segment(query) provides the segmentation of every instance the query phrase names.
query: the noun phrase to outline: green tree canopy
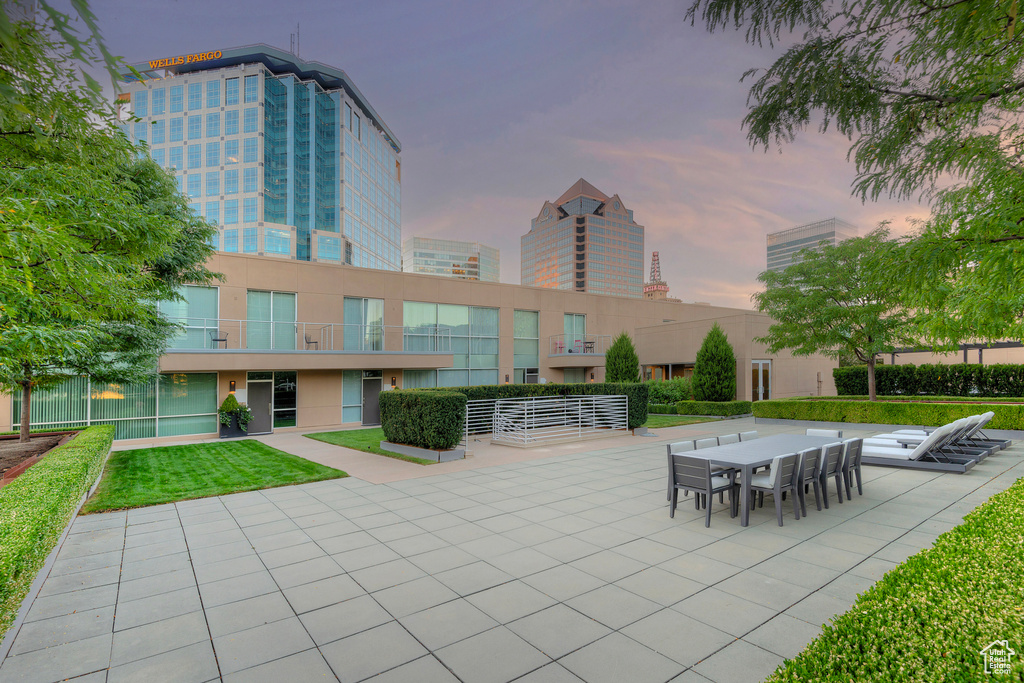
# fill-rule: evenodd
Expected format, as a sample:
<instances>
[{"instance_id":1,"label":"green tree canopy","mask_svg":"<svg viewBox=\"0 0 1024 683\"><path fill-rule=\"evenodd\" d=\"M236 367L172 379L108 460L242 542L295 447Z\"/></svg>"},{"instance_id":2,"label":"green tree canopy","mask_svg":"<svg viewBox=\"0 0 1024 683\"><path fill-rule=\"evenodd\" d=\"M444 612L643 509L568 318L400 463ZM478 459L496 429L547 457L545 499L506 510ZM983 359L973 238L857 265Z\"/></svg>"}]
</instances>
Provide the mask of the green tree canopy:
<instances>
[{"instance_id":1,"label":"green tree canopy","mask_svg":"<svg viewBox=\"0 0 1024 683\"><path fill-rule=\"evenodd\" d=\"M875 356L907 341L908 317L901 305L899 294L888 288L883 265L889 261L888 253L896 248L885 229L879 229L864 237L851 239L834 246L822 246L819 251L803 250L796 262L783 271L765 271L758 278L767 288L753 296L757 308L774 319L766 335L756 340L767 345L771 354L788 348L796 355L822 354L835 359L851 356L868 367L868 387L871 400L875 400Z\"/></svg>"},{"instance_id":2,"label":"green tree canopy","mask_svg":"<svg viewBox=\"0 0 1024 683\"><path fill-rule=\"evenodd\" d=\"M115 126L111 108L97 108L87 90L79 88L70 46L48 36L55 34L45 26L22 22L11 27L19 39L0 45L0 70L20 98L0 100L0 388L22 391L22 439L28 439L31 389L55 385L76 374L87 374L101 381L134 381L154 372L171 327L157 312L157 302L177 297L176 288L184 282L205 282L213 277L204 264L212 251L208 243L213 230L191 212L170 175L137 150Z\"/></svg>"},{"instance_id":3,"label":"green tree canopy","mask_svg":"<svg viewBox=\"0 0 1024 683\"><path fill-rule=\"evenodd\" d=\"M733 349L725 333L716 321L706 335L697 354L692 380L692 388L694 399L698 401L709 401L722 402L735 400L737 387L736 361Z\"/></svg>"},{"instance_id":4,"label":"green tree canopy","mask_svg":"<svg viewBox=\"0 0 1024 683\"><path fill-rule=\"evenodd\" d=\"M891 252L889 287L901 289L905 304L914 310L920 330L928 340L951 346L967 338L1024 337L1020 280L1024 265L1024 169L1020 154L1024 141L1019 113L1024 103L1024 33L1019 25L1017 0L935 3L912 0L881 0L826 2L819 0L696 0L688 10L691 21L702 21L711 32L732 27L744 31L749 43L789 44L770 68L745 74L753 79L745 125L750 143L759 148L789 142L813 123L823 132L834 130L853 140L849 154L857 170L854 192L865 199L924 197L933 201L933 215L906 243L906 250Z\"/></svg>"},{"instance_id":5,"label":"green tree canopy","mask_svg":"<svg viewBox=\"0 0 1024 683\"><path fill-rule=\"evenodd\" d=\"M621 332L613 341L605 355L606 381L611 382L640 382L640 373L638 356L629 333Z\"/></svg>"}]
</instances>

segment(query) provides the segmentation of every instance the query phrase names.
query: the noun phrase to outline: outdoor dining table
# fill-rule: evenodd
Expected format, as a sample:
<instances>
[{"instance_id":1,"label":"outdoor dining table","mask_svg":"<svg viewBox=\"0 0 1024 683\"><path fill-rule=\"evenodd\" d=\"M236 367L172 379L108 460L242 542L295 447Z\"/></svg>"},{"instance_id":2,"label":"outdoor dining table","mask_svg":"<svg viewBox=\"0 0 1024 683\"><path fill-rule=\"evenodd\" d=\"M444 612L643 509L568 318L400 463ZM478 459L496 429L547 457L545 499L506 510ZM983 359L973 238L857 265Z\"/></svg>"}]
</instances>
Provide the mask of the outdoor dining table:
<instances>
[{"instance_id":1,"label":"outdoor dining table","mask_svg":"<svg viewBox=\"0 0 1024 683\"><path fill-rule=\"evenodd\" d=\"M770 465L774 457L799 452L803 450L838 442L839 438L786 434L781 434L687 452L687 457L695 457L709 460L714 465L741 470L741 526L748 526L749 517L750 479L755 468Z\"/></svg>"}]
</instances>

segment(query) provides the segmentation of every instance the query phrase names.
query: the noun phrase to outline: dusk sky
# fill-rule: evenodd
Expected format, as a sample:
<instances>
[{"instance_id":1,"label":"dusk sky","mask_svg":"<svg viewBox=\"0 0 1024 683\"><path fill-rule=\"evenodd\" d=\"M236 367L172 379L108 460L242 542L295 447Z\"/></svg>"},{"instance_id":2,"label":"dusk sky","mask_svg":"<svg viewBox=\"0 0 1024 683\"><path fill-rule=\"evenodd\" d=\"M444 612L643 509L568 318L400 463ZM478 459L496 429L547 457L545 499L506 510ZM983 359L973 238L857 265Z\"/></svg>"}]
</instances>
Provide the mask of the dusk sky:
<instances>
[{"instance_id":1,"label":"dusk sky","mask_svg":"<svg viewBox=\"0 0 1024 683\"><path fill-rule=\"evenodd\" d=\"M765 234L835 215L866 231L888 218L899 232L907 229L906 217L926 217L927 208L915 202L863 203L849 194L854 169L846 160L848 140L811 131L782 149L752 151L741 128L749 85L738 81L747 68L769 65L775 52L747 45L737 32L711 35L683 20L687 2L520 1L515 3L301 0L293 2L165 0L161 2L95 0L91 3L111 50L131 62L260 43L286 49L299 23L301 57L344 69L402 143L402 238L415 235L480 241L501 249L501 281L519 283L520 240L545 200L554 200L581 176L609 195L617 192L645 230L645 277L653 250L660 250L663 273L674 297L748 309L758 273L765 268Z\"/></svg>"}]
</instances>

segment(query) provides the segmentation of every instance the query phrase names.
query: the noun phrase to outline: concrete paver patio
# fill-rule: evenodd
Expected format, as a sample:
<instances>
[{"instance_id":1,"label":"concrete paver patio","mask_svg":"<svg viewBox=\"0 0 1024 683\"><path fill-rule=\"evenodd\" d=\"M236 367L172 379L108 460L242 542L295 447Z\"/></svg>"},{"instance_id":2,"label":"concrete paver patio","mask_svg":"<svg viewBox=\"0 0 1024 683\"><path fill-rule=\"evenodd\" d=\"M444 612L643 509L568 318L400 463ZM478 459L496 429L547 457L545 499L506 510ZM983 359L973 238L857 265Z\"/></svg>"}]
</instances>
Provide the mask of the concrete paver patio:
<instances>
[{"instance_id":1,"label":"concrete paver patio","mask_svg":"<svg viewBox=\"0 0 1024 683\"><path fill-rule=\"evenodd\" d=\"M0 680L11 681L297 681L465 682L757 682L804 647L830 617L849 608L856 596L897 564L961 521L963 515L1024 474L1024 447L1014 446L987 459L965 476L865 467L864 495L840 505L832 492L831 507L796 522L788 505L784 527L777 527L772 506L752 511L751 526L743 529L717 501L710 529L687 497L670 520L665 499L665 442L702 435L756 429L763 434L795 431L793 427L734 421L658 430L659 438L628 437L610 446L488 466L416 469L414 478L379 475L390 483L372 483L357 477L77 518L0 671Z\"/></svg>"}]
</instances>

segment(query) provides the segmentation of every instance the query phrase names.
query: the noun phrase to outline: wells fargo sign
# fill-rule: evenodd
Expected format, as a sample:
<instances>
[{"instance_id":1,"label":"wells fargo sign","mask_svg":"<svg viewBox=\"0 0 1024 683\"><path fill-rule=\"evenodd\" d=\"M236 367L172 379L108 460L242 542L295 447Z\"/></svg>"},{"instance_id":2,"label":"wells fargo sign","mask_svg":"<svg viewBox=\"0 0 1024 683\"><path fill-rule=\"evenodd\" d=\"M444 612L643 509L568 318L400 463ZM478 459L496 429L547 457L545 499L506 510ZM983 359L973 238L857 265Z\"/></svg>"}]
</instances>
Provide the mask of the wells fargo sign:
<instances>
[{"instance_id":1,"label":"wells fargo sign","mask_svg":"<svg viewBox=\"0 0 1024 683\"><path fill-rule=\"evenodd\" d=\"M148 63L151 69L157 69L170 67L190 63L199 62L221 58L223 52L219 50L215 51L185 55L156 60L150 60Z\"/></svg>"}]
</instances>

